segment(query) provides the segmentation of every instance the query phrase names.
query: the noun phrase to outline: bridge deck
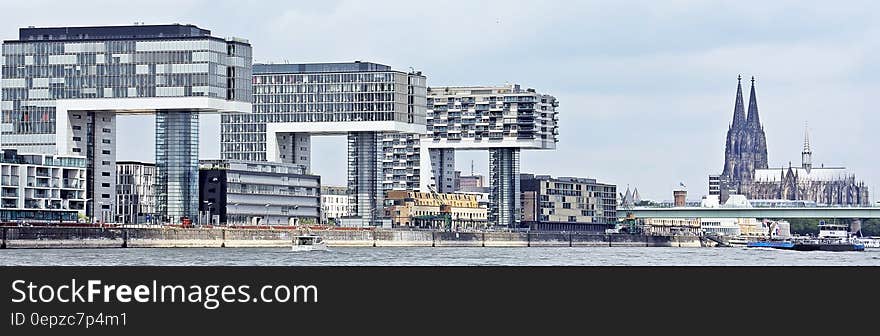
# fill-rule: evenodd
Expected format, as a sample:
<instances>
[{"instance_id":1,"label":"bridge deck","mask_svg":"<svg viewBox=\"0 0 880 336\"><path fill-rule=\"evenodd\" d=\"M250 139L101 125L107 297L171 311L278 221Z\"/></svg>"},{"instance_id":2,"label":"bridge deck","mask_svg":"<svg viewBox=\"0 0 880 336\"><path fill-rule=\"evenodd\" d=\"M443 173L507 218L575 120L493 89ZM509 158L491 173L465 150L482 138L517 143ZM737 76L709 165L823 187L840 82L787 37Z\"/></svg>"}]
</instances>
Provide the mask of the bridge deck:
<instances>
[{"instance_id":1,"label":"bridge deck","mask_svg":"<svg viewBox=\"0 0 880 336\"><path fill-rule=\"evenodd\" d=\"M880 218L880 207L821 207L799 208L696 208L684 207L682 208L646 208L618 209L618 219L625 219L630 212L637 218L749 218L772 219L819 218L828 219L865 219Z\"/></svg>"}]
</instances>

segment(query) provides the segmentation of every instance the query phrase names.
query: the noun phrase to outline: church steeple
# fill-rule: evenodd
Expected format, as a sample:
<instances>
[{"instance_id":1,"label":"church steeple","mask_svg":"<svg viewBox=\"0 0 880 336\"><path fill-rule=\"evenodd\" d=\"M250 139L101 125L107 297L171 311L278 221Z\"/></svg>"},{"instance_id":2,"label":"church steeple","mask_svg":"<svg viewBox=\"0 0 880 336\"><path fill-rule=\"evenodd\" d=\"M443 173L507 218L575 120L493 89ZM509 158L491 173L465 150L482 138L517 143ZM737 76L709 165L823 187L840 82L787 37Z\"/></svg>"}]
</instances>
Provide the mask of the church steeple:
<instances>
[{"instance_id":1,"label":"church steeple","mask_svg":"<svg viewBox=\"0 0 880 336\"><path fill-rule=\"evenodd\" d=\"M746 118L743 100L742 88L741 83L742 76L740 74L737 79L738 81L736 97L733 123L731 127L733 129L740 129L745 127L746 123Z\"/></svg>"},{"instance_id":2,"label":"church steeple","mask_svg":"<svg viewBox=\"0 0 880 336\"><path fill-rule=\"evenodd\" d=\"M809 175L812 167L812 153L810 143L809 135L808 124L805 123L805 127L804 148L802 154L802 165Z\"/></svg>"},{"instance_id":3,"label":"church steeple","mask_svg":"<svg viewBox=\"0 0 880 336\"><path fill-rule=\"evenodd\" d=\"M758 109L756 92L755 83L755 77L753 76L751 80L752 83L751 88L749 106L747 124L749 128L757 129L761 129L760 119Z\"/></svg>"}]
</instances>

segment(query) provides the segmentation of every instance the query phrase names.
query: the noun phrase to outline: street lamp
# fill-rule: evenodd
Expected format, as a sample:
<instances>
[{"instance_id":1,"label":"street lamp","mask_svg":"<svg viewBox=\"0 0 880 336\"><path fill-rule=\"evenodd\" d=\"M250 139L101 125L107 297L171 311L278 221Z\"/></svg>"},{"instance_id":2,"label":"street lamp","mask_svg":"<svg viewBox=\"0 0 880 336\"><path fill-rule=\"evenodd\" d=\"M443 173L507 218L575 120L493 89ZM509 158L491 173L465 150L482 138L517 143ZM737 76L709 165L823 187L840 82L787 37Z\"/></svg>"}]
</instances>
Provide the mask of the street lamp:
<instances>
[{"instance_id":1,"label":"street lamp","mask_svg":"<svg viewBox=\"0 0 880 336\"><path fill-rule=\"evenodd\" d=\"M271 203L267 203L265 206L266 210L266 217L265 219L267 227L269 224L270 226L269 219L269 209L271 205Z\"/></svg>"},{"instance_id":2,"label":"street lamp","mask_svg":"<svg viewBox=\"0 0 880 336\"><path fill-rule=\"evenodd\" d=\"M206 222L207 222L211 225L213 225L211 208L213 204L213 203L206 200L202 202L206 204L207 204L208 209L206 213Z\"/></svg>"},{"instance_id":3,"label":"street lamp","mask_svg":"<svg viewBox=\"0 0 880 336\"><path fill-rule=\"evenodd\" d=\"M298 226L299 224L299 220L300 220L298 216L294 216L294 226ZM295 211L298 210L299 206L300 205L295 205L291 208Z\"/></svg>"}]
</instances>

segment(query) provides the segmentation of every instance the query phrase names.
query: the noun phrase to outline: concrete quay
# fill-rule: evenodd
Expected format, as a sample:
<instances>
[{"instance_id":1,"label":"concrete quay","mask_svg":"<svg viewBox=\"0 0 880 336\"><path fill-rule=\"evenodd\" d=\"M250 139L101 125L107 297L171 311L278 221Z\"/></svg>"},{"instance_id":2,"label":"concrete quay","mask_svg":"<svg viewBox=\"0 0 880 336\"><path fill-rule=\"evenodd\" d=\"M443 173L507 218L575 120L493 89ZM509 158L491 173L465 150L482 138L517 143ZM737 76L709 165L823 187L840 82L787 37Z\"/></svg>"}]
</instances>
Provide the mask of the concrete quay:
<instances>
[{"instance_id":1,"label":"concrete quay","mask_svg":"<svg viewBox=\"0 0 880 336\"><path fill-rule=\"evenodd\" d=\"M14 249L19 248L198 248L261 248L290 247L293 236L305 233L300 229L279 230L230 229L224 228L194 229L167 228L78 228L41 227L3 227L0 248ZM321 236L330 247L687 247L692 248L715 246L710 242L695 236L658 236L565 232L457 232L386 230L324 230L311 232Z\"/></svg>"}]
</instances>

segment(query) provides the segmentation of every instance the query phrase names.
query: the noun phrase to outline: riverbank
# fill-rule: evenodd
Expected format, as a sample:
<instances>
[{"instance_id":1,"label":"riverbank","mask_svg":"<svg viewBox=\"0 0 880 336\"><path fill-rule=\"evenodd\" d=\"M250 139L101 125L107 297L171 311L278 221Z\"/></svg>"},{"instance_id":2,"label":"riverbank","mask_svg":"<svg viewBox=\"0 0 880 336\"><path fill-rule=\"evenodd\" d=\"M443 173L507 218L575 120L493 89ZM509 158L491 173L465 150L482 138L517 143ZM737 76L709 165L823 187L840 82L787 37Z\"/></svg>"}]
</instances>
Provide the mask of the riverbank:
<instances>
[{"instance_id":1,"label":"riverbank","mask_svg":"<svg viewBox=\"0 0 880 336\"><path fill-rule=\"evenodd\" d=\"M270 230L213 228L208 229L156 228L71 228L44 227L3 227L0 248L12 249L67 248L81 249L92 248L250 248L289 247L293 237L305 233L297 229L284 230L280 229ZM310 232L321 236L330 247L688 247L692 248L715 246L712 242L696 236L657 236L566 232L562 233L552 232L455 232L388 230L323 230Z\"/></svg>"}]
</instances>

